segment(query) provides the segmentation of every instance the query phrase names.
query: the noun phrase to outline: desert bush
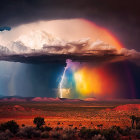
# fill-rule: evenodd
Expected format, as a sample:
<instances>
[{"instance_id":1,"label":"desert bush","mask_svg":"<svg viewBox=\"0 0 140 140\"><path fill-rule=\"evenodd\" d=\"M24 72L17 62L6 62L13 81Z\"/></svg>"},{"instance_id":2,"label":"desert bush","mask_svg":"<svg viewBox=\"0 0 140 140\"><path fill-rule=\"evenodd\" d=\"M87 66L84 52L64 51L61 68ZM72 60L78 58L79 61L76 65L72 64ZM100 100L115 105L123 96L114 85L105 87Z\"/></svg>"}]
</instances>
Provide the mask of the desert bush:
<instances>
[{"instance_id":1,"label":"desert bush","mask_svg":"<svg viewBox=\"0 0 140 140\"><path fill-rule=\"evenodd\" d=\"M133 116L130 116L131 121L132 129L134 129L134 124L136 120L136 116L135 115L131 115Z\"/></svg>"},{"instance_id":2,"label":"desert bush","mask_svg":"<svg viewBox=\"0 0 140 140\"><path fill-rule=\"evenodd\" d=\"M103 125L104 124L99 124L96 126L100 129L102 129Z\"/></svg>"},{"instance_id":3,"label":"desert bush","mask_svg":"<svg viewBox=\"0 0 140 140\"><path fill-rule=\"evenodd\" d=\"M79 127L83 125L81 124L80 122Z\"/></svg>"},{"instance_id":4,"label":"desert bush","mask_svg":"<svg viewBox=\"0 0 140 140\"><path fill-rule=\"evenodd\" d=\"M67 140L71 139L74 139L76 132L76 130L74 129L67 129L69 130L64 130L63 132L62 139L69 139Z\"/></svg>"},{"instance_id":5,"label":"desert bush","mask_svg":"<svg viewBox=\"0 0 140 140\"><path fill-rule=\"evenodd\" d=\"M45 131L41 133L41 138L49 138L49 133L46 131Z\"/></svg>"},{"instance_id":6,"label":"desert bush","mask_svg":"<svg viewBox=\"0 0 140 140\"><path fill-rule=\"evenodd\" d=\"M79 135L79 137L87 139L89 139L96 135L98 135L100 132L100 130L96 129L86 129L84 126L80 131L78 135Z\"/></svg>"},{"instance_id":7,"label":"desert bush","mask_svg":"<svg viewBox=\"0 0 140 140\"><path fill-rule=\"evenodd\" d=\"M32 138L32 135L34 131L34 128L32 127L23 127L25 128L21 128L17 134L16 136L22 138Z\"/></svg>"},{"instance_id":8,"label":"desert bush","mask_svg":"<svg viewBox=\"0 0 140 140\"><path fill-rule=\"evenodd\" d=\"M140 130L131 130L131 135L136 136L137 139L140 139Z\"/></svg>"},{"instance_id":9,"label":"desert bush","mask_svg":"<svg viewBox=\"0 0 140 140\"><path fill-rule=\"evenodd\" d=\"M52 138L59 139L61 135L59 135L61 134L56 131L52 131L51 136Z\"/></svg>"},{"instance_id":10,"label":"desert bush","mask_svg":"<svg viewBox=\"0 0 140 140\"><path fill-rule=\"evenodd\" d=\"M37 127L36 129L41 131L42 132L46 131L44 130L46 129L42 126L38 129Z\"/></svg>"},{"instance_id":11,"label":"desert bush","mask_svg":"<svg viewBox=\"0 0 140 140\"><path fill-rule=\"evenodd\" d=\"M1 132L0 135L0 140L8 140L14 136L13 133L10 132L10 130L6 130L5 132Z\"/></svg>"},{"instance_id":12,"label":"desert bush","mask_svg":"<svg viewBox=\"0 0 140 140\"><path fill-rule=\"evenodd\" d=\"M65 140L70 140L74 139L74 136L69 133L63 133L62 136L62 138L60 139Z\"/></svg>"},{"instance_id":13,"label":"desert bush","mask_svg":"<svg viewBox=\"0 0 140 140\"><path fill-rule=\"evenodd\" d=\"M136 117L136 129L140 129L140 117Z\"/></svg>"},{"instance_id":14,"label":"desert bush","mask_svg":"<svg viewBox=\"0 0 140 140\"><path fill-rule=\"evenodd\" d=\"M96 134L93 138L92 136L92 140L106 140L105 137L99 134L97 136Z\"/></svg>"},{"instance_id":15,"label":"desert bush","mask_svg":"<svg viewBox=\"0 0 140 140\"><path fill-rule=\"evenodd\" d=\"M129 127L124 128L126 129L121 129L121 131L119 133L123 136L129 136L130 134L131 128Z\"/></svg>"},{"instance_id":16,"label":"desert bush","mask_svg":"<svg viewBox=\"0 0 140 140\"><path fill-rule=\"evenodd\" d=\"M68 125L71 127L73 127L73 124Z\"/></svg>"},{"instance_id":17,"label":"desert bush","mask_svg":"<svg viewBox=\"0 0 140 140\"><path fill-rule=\"evenodd\" d=\"M22 124L22 127L25 127L25 124Z\"/></svg>"},{"instance_id":18,"label":"desert bush","mask_svg":"<svg viewBox=\"0 0 140 140\"><path fill-rule=\"evenodd\" d=\"M140 122L139 122L136 127L136 129L140 130Z\"/></svg>"},{"instance_id":19,"label":"desert bush","mask_svg":"<svg viewBox=\"0 0 140 140\"><path fill-rule=\"evenodd\" d=\"M9 140L9 137L4 133L6 132L1 132L0 135L0 140Z\"/></svg>"},{"instance_id":20,"label":"desert bush","mask_svg":"<svg viewBox=\"0 0 140 140\"><path fill-rule=\"evenodd\" d=\"M2 123L0 126L0 131L4 131L8 129L9 130L14 134L16 134L17 133L19 129L19 125L13 120L9 121L5 123Z\"/></svg>"},{"instance_id":21,"label":"desert bush","mask_svg":"<svg viewBox=\"0 0 140 140\"><path fill-rule=\"evenodd\" d=\"M40 117L35 117L37 118L34 118L33 122L36 126L38 129L41 129L39 128L45 124L44 118Z\"/></svg>"},{"instance_id":22,"label":"desert bush","mask_svg":"<svg viewBox=\"0 0 140 140\"><path fill-rule=\"evenodd\" d=\"M110 128L112 129L107 129L102 131L101 134L108 140L119 140L120 139L120 135L116 129L114 129Z\"/></svg>"},{"instance_id":23,"label":"desert bush","mask_svg":"<svg viewBox=\"0 0 140 140\"><path fill-rule=\"evenodd\" d=\"M111 129L115 131L117 135L118 133L121 134L123 136L128 136L130 134L131 128L130 127L126 127L125 129L120 128L120 126L112 126Z\"/></svg>"},{"instance_id":24,"label":"desert bush","mask_svg":"<svg viewBox=\"0 0 140 140\"><path fill-rule=\"evenodd\" d=\"M16 135L17 137L24 138L32 138L36 137L36 138L41 136L41 131L32 127L23 127L25 128L21 128L20 130Z\"/></svg>"},{"instance_id":25,"label":"desert bush","mask_svg":"<svg viewBox=\"0 0 140 140\"><path fill-rule=\"evenodd\" d=\"M53 128L46 126L44 127L44 131L51 131Z\"/></svg>"},{"instance_id":26,"label":"desert bush","mask_svg":"<svg viewBox=\"0 0 140 140\"><path fill-rule=\"evenodd\" d=\"M63 130L63 128L61 127L56 127L55 129L56 131Z\"/></svg>"},{"instance_id":27,"label":"desert bush","mask_svg":"<svg viewBox=\"0 0 140 140\"><path fill-rule=\"evenodd\" d=\"M11 133L11 131L7 129L5 132L6 135L11 138L15 136L13 135L15 134Z\"/></svg>"},{"instance_id":28,"label":"desert bush","mask_svg":"<svg viewBox=\"0 0 140 140\"><path fill-rule=\"evenodd\" d=\"M41 136L41 131L39 130L34 129L32 133L32 137L37 138Z\"/></svg>"},{"instance_id":29,"label":"desert bush","mask_svg":"<svg viewBox=\"0 0 140 140\"><path fill-rule=\"evenodd\" d=\"M62 138L60 139L65 140L69 140L69 138L67 134L62 134Z\"/></svg>"}]
</instances>

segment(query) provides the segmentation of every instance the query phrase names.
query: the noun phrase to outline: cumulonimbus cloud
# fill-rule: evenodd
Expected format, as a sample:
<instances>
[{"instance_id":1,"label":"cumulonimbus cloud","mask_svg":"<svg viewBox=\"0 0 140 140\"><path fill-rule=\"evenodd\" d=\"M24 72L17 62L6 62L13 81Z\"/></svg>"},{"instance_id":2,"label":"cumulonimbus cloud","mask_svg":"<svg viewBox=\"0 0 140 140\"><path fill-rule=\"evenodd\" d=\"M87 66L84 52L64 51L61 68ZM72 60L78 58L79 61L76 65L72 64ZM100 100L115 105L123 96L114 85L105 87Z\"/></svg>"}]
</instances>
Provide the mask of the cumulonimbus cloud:
<instances>
[{"instance_id":1,"label":"cumulonimbus cloud","mask_svg":"<svg viewBox=\"0 0 140 140\"><path fill-rule=\"evenodd\" d=\"M118 51L115 47L108 44L100 40L93 42L88 38L84 38L77 40L71 41L67 41L54 36L44 31L38 30L33 30L30 32L24 34L24 33L21 34L16 30L12 33L14 34L18 34L15 38L11 35L8 35L4 33L0 35L0 60L13 61L29 63L52 62L57 62L66 61L66 59L70 59L74 61L87 62L103 62L107 61L109 62L125 60L136 60L140 59L140 53L135 50L130 50L123 48L119 50Z\"/></svg>"}]
</instances>

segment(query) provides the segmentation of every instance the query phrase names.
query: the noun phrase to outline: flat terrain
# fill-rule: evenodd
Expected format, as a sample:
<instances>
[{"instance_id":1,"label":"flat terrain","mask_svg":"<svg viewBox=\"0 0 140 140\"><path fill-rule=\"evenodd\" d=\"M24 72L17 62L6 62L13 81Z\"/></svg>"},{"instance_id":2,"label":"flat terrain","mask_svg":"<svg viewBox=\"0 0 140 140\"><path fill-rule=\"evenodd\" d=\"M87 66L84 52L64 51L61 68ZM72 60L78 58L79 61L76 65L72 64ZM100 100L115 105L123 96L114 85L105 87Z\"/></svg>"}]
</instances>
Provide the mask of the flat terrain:
<instances>
[{"instance_id":1,"label":"flat terrain","mask_svg":"<svg viewBox=\"0 0 140 140\"><path fill-rule=\"evenodd\" d=\"M138 100L129 100L125 101L97 101L87 102L83 101L71 102L34 102L30 101L22 102L0 102L0 123L5 122L10 120L14 120L20 125L24 124L27 125L33 125L33 118L37 116L40 116L45 118L46 125L52 127L58 127L56 126L68 128L69 127L77 127L79 128L84 127L93 128L97 128L97 125L102 124L104 128L108 128L114 125L116 125L122 127L131 126L131 123L130 116L133 115L140 117L140 101Z\"/></svg>"}]
</instances>

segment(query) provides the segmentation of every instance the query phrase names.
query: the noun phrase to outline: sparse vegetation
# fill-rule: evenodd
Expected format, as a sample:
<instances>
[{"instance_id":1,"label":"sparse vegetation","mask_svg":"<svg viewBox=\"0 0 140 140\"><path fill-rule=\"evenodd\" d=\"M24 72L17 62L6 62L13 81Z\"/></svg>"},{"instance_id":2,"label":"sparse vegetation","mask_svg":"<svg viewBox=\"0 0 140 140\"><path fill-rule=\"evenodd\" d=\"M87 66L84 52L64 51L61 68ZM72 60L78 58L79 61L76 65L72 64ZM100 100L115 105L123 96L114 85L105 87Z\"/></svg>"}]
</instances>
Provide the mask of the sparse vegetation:
<instances>
[{"instance_id":1,"label":"sparse vegetation","mask_svg":"<svg viewBox=\"0 0 140 140\"><path fill-rule=\"evenodd\" d=\"M44 126L43 128L43 123L37 127L27 126L21 127L19 128L18 124L14 121L8 121L8 122L1 124L0 136L0 140L8 140L13 137L15 137L18 139L35 139L33 138L44 139L48 138L52 139L65 140L79 139L86 140L118 140L124 138L130 138L131 140L131 137L138 139L140 138L140 131L138 130L132 129L131 127L127 127L124 129L123 129L118 126L112 126L111 128L105 129L100 129L100 127L103 127L100 123L98 129L91 129L84 127L78 129L77 127L73 128L70 125L68 129L64 129L61 127L57 127L54 129L50 128L52 127ZM13 131L13 128L17 128L16 129L16 131ZM14 124L14 127L13 126Z\"/></svg>"},{"instance_id":2,"label":"sparse vegetation","mask_svg":"<svg viewBox=\"0 0 140 140\"><path fill-rule=\"evenodd\" d=\"M24 103L19 103L24 107L24 111L18 111L14 112L16 115L16 119L17 123L14 121L8 121L7 123L8 117L4 120L2 115L5 114L7 115L6 112L0 112L2 117L0 126L0 140L4 140L33 139L31 140L40 139L42 140L45 139L72 140L86 140L112 140L133 139L140 139L140 112L137 110L127 110L127 106L123 111L118 108L116 110L113 108L107 111L105 107L100 107L95 109L94 105L89 107L90 106L83 107L83 104L74 104L74 105L70 103L62 106L62 104L55 104L51 103L46 105L46 103L36 103L32 104ZM44 117L39 117L33 118L38 114L42 114ZM18 115L27 117L25 119L18 116ZM15 103L11 103L11 106L15 106ZM34 108L32 113L30 108ZM35 108L39 112L34 112ZM13 112L10 112L9 115L10 116ZM45 119L47 120L45 125ZM29 119L27 118L29 114ZM32 114L33 112L33 116L31 116ZM9 102L8 105L9 107Z\"/></svg>"},{"instance_id":3,"label":"sparse vegetation","mask_svg":"<svg viewBox=\"0 0 140 140\"><path fill-rule=\"evenodd\" d=\"M133 130L134 129L134 125L136 118L136 117L137 116L134 115L130 116L130 117L132 125Z\"/></svg>"},{"instance_id":4,"label":"sparse vegetation","mask_svg":"<svg viewBox=\"0 0 140 140\"><path fill-rule=\"evenodd\" d=\"M51 131L53 129L51 127L45 126L44 129L46 131Z\"/></svg>"},{"instance_id":5,"label":"sparse vegetation","mask_svg":"<svg viewBox=\"0 0 140 140\"><path fill-rule=\"evenodd\" d=\"M45 123L44 118L40 117L36 117L36 119L35 117L33 123L37 125L36 126L39 130L41 126L45 125Z\"/></svg>"},{"instance_id":6,"label":"sparse vegetation","mask_svg":"<svg viewBox=\"0 0 140 140\"><path fill-rule=\"evenodd\" d=\"M14 134L17 133L18 129L19 129L19 125L13 120L9 121L5 123L2 123L0 126L0 131L4 131L3 132L7 130L8 130L12 133Z\"/></svg>"},{"instance_id":7,"label":"sparse vegetation","mask_svg":"<svg viewBox=\"0 0 140 140\"><path fill-rule=\"evenodd\" d=\"M46 131L45 131L41 133L41 138L49 138L50 136L48 132Z\"/></svg>"}]
</instances>

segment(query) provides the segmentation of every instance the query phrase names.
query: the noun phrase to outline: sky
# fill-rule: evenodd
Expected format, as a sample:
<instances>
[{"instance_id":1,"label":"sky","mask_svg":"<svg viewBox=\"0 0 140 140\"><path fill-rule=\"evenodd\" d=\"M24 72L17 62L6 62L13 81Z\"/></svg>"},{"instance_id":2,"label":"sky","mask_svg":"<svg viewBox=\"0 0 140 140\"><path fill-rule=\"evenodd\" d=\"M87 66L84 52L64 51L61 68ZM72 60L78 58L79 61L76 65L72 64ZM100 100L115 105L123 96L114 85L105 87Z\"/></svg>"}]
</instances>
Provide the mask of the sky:
<instances>
[{"instance_id":1,"label":"sky","mask_svg":"<svg viewBox=\"0 0 140 140\"><path fill-rule=\"evenodd\" d=\"M133 2L130 0L117 1L107 0L79 0L75 1L65 0L55 1L47 0L12 0L1 0L0 9L0 70L0 95L5 96L31 96L73 98L78 98L82 99L91 97L96 98L140 98L139 91L140 91L139 84L140 73L139 60L140 56L139 39L140 33L139 0L134 0Z\"/></svg>"},{"instance_id":2,"label":"sky","mask_svg":"<svg viewBox=\"0 0 140 140\"><path fill-rule=\"evenodd\" d=\"M51 0L11 0L1 0L0 9L0 25L3 26L12 26L10 27L16 26L20 24L27 23L35 21L44 20L60 19L79 18L85 18L90 20L112 31L122 43L130 49L132 47L140 51L139 47L139 43L140 29L139 25L140 23L140 19L139 15L140 11L139 7L140 1L138 0L122 0L124 1L118 0L105 0L107 1L101 0L79 0L75 1L69 0L58 0L60 1L55 0L51 1Z\"/></svg>"}]
</instances>

